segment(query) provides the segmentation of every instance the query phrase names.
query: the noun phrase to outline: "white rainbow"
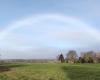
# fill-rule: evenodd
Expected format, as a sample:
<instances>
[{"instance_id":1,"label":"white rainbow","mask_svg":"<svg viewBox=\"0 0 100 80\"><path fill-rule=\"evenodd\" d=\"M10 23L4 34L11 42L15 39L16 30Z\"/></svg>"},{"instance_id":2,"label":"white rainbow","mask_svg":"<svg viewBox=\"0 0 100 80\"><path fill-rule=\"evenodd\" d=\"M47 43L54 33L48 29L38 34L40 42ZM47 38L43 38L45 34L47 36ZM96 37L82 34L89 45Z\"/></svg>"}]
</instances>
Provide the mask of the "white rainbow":
<instances>
[{"instance_id":1,"label":"white rainbow","mask_svg":"<svg viewBox=\"0 0 100 80\"><path fill-rule=\"evenodd\" d=\"M40 14L42 15L37 15L31 16L27 18L17 21L16 21L12 23L5 27L7 28L5 29L4 30L0 32L0 40L4 39L8 34L11 34L9 33L15 29L20 28L18 27L23 27L27 25L28 27L28 25L32 25L32 24L41 22L48 19L61 21L66 23L75 24L79 25L84 31L84 28L86 32L99 42L100 42L100 38L99 35L100 37L100 32L96 29L77 19L69 16L67 16L60 14Z\"/></svg>"}]
</instances>

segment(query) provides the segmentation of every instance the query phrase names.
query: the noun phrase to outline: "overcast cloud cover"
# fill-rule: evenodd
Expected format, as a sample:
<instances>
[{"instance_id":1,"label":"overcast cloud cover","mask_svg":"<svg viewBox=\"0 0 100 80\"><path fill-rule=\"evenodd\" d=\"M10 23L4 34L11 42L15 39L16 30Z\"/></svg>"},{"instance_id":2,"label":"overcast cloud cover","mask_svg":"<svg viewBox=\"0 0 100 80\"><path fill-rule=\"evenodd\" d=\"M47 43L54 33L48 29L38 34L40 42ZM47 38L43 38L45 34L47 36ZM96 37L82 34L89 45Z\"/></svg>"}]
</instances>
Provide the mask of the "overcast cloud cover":
<instances>
[{"instance_id":1,"label":"overcast cloud cover","mask_svg":"<svg viewBox=\"0 0 100 80\"><path fill-rule=\"evenodd\" d=\"M15 58L20 59L22 58L27 59L31 58L35 59L40 58L56 58L57 54L62 53L60 52L67 53L68 50L73 49L79 51L77 52L91 50L99 51L100 45L100 19L100 1L98 0L0 0L0 54L3 56L0 56L4 59L11 59Z\"/></svg>"}]
</instances>

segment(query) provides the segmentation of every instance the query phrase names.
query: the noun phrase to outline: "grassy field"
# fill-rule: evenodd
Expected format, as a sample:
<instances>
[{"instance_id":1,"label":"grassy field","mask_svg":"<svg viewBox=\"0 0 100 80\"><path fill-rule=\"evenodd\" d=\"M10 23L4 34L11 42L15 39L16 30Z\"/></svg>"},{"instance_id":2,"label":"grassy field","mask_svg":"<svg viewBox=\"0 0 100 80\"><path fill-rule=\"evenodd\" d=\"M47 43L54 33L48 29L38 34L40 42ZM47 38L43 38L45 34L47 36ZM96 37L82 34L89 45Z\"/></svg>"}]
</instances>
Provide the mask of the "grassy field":
<instances>
[{"instance_id":1,"label":"grassy field","mask_svg":"<svg viewBox=\"0 0 100 80\"><path fill-rule=\"evenodd\" d=\"M38 63L32 63L34 64L30 63L21 63L17 64L9 64L3 65L9 67L9 70L8 71L4 71L0 72L0 80L100 80L100 64L60 64L60 63L58 64L54 63L56 64L51 63L50 65L50 63L46 64Z\"/></svg>"}]
</instances>

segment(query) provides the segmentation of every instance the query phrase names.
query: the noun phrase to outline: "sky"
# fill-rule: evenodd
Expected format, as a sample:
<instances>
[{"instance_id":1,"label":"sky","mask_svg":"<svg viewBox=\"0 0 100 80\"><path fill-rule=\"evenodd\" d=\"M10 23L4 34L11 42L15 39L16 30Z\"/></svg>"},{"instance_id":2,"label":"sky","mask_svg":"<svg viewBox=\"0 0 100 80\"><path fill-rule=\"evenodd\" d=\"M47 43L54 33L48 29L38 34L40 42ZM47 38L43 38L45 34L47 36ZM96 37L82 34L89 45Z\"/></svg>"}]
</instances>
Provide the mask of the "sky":
<instances>
[{"instance_id":1,"label":"sky","mask_svg":"<svg viewBox=\"0 0 100 80\"><path fill-rule=\"evenodd\" d=\"M82 51L90 51L88 50L100 51L99 49L100 45L100 36L99 38L100 32L100 4L100 0L0 0L0 50L1 58L4 59L51 59L56 58L56 56L62 52L62 53L66 54L68 51L69 50L76 50L78 53Z\"/></svg>"}]
</instances>

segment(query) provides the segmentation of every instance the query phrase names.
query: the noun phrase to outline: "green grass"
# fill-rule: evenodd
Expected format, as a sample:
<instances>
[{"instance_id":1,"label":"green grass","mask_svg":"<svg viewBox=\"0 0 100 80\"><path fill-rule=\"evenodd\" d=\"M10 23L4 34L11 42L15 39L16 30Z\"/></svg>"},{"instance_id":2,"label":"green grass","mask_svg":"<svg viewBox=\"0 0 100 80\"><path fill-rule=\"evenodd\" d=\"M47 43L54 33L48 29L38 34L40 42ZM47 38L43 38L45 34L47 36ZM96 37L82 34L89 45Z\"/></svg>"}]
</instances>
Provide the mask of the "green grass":
<instances>
[{"instance_id":1,"label":"green grass","mask_svg":"<svg viewBox=\"0 0 100 80\"><path fill-rule=\"evenodd\" d=\"M2 66L6 66L10 68L10 70L9 71L5 71L0 73L0 80L100 80L100 64L60 64L60 63L58 64L54 63L56 64L50 63L46 64L38 63L28 64L30 63L26 63L22 64L21 63L17 64L7 64Z\"/></svg>"}]
</instances>

